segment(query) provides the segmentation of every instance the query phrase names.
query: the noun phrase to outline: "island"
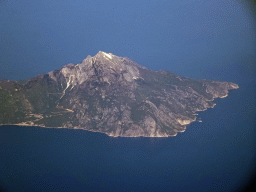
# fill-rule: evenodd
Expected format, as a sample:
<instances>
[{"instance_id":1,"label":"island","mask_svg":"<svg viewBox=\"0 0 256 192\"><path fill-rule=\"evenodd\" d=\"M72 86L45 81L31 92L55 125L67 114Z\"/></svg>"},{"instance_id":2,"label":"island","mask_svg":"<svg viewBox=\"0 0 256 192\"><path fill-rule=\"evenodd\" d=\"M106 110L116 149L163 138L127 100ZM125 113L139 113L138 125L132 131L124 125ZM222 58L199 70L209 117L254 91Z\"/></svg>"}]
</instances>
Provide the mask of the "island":
<instances>
[{"instance_id":1,"label":"island","mask_svg":"<svg viewBox=\"0 0 256 192\"><path fill-rule=\"evenodd\" d=\"M66 65L59 69L22 81L0 80L0 125L38 126L49 128L59 128L82 129L90 131L104 133L110 136L117 137L164 137L175 136L180 132L184 132L189 124L196 121L198 111L203 111L214 106L213 100L216 98L225 98L228 94L229 90L240 88L237 84L230 82L205 80L182 77L172 72L162 70L154 71L146 68L126 57L121 57L100 51L94 56L89 56L80 63L75 65L71 64Z\"/></svg>"}]
</instances>

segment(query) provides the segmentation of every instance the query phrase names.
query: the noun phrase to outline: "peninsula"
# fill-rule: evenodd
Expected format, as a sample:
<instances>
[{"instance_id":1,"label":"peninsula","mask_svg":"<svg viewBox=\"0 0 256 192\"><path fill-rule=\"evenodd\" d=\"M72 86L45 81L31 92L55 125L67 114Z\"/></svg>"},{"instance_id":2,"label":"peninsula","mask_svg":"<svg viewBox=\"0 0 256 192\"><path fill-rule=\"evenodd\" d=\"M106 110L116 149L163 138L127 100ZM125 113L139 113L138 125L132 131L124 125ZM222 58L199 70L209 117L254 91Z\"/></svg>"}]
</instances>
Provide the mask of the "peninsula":
<instances>
[{"instance_id":1,"label":"peninsula","mask_svg":"<svg viewBox=\"0 0 256 192\"><path fill-rule=\"evenodd\" d=\"M71 64L65 65L61 69L52 71L23 81L0 80L0 125L14 125L82 129L95 132L100 132L115 137L164 137L175 136L180 132L184 132L187 125L196 120L198 110L199 112L214 107L213 99L218 98L222 98L227 96L229 90L239 88L237 84L229 82L205 80L194 79L180 76L172 72L160 70L154 71L146 68L126 57L119 57L112 54L99 51L94 57L89 56L80 63L75 65Z\"/></svg>"}]
</instances>

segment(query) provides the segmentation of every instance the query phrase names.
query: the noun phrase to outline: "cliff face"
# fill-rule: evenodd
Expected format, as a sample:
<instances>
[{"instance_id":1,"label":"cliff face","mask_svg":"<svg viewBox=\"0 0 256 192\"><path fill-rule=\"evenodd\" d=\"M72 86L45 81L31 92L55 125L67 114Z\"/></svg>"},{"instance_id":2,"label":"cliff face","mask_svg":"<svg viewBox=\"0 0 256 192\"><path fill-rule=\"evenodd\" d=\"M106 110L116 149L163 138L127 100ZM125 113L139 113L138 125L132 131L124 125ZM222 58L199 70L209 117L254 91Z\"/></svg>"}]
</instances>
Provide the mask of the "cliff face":
<instances>
[{"instance_id":1,"label":"cliff face","mask_svg":"<svg viewBox=\"0 0 256 192\"><path fill-rule=\"evenodd\" d=\"M89 56L78 65L70 64L64 66L59 70L52 71L46 74L29 79L23 83L4 80L0 80L0 124L9 124L28 125L48 127L76 128L105 133L110 136L139 137L137 136L152 137L163 137L174 136L179 132L184 132L187 125L196 120L196 112L205 110L215 105L212 101L216 98L226 97L229 89L237 89L238 85L233 83L217 81L199 80L179 76L174 73L166 71L153 71L139 65L128 58L120 57L100 51L93 57Z\"/></svg>"}]
</instances>

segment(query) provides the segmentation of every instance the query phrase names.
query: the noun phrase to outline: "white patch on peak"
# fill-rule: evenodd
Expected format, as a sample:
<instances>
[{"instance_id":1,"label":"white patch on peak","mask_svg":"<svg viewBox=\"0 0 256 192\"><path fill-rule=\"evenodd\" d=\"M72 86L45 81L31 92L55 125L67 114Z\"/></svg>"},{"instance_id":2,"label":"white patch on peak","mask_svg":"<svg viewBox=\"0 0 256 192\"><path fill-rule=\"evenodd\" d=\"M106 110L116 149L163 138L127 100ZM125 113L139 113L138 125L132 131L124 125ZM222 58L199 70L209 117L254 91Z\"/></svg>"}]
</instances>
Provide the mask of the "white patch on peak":
<instances>
[{"instance_id":1,"label":"white patch on peak","mask_svg":"<svg viewBox=\"0 0 256 192\"><path fill-rule=\"evenodd\" d=\"M112 59L112 56L111 55L104 52L103 51L104 55L105 55L109 58Z\"/></svg>"}]
</instances>

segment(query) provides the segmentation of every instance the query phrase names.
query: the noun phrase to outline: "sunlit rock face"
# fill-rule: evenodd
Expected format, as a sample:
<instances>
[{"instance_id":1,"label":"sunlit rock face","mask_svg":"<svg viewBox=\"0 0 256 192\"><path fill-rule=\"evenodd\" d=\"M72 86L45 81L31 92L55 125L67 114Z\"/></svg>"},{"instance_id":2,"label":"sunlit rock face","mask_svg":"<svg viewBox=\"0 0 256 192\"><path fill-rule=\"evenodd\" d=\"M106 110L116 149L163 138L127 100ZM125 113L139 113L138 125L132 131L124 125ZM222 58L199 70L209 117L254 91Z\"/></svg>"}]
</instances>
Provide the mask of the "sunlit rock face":
<instances>
[{"instance_id":1,"label":"sunlit rock face","mask_svg":"<svg viewBox=\"0 0 256 192\"><path fill-rule=\"evenodd\" d=\"M184 132L187 125L196 120L196 111L203 111L216 105L212 102L215 98L221 98L226 97L230 89L237 89L238 85L234 83L217 81L191 79L186 77L181 77L174 73L166 71L153 71L139 65L128 58L120 57L100 51L93 57L89 56L77 65L71 64L64 66L59 70L55 70L43 75L40 75L22 82L17 82L4 80L0 80L0 124L8 124L27 125L47 127L66 128L83 129L96 132L101 132L110 136L137 137L141 136L148 137L162 137L175 136L179 132Z\"/></svg>"}]
</instances>

